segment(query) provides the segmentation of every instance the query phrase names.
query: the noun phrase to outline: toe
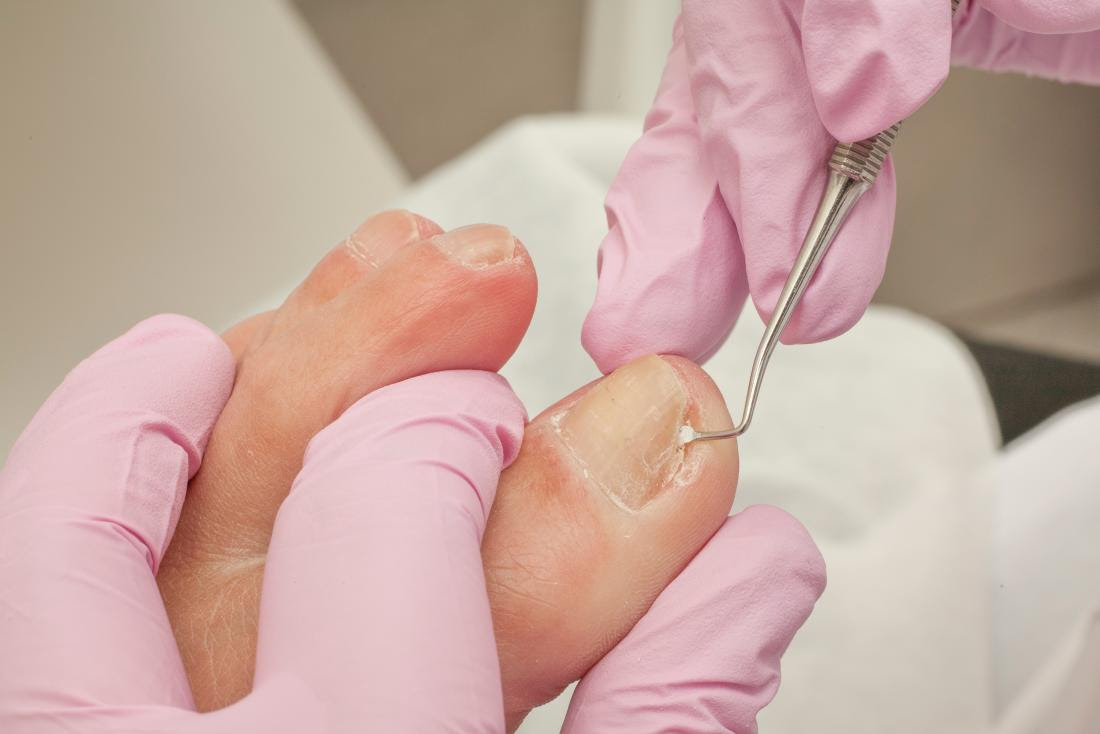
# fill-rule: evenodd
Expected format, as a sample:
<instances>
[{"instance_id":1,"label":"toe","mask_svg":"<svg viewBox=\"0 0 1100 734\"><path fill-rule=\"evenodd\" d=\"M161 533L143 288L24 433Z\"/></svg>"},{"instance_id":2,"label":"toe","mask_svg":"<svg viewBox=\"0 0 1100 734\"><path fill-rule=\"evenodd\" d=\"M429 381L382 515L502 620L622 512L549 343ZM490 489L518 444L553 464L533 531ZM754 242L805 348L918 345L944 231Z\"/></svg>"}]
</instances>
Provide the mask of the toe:
<instances>
[{"instance_id":1,"label":"toe","mask_svg":"<svg viewBox=\"0 0 1100 734\"><path fill-rule=\"evenodd\" d=\"M706 375L691 362L679 358L647 356L633 362L568 397L536 418L528 429L519 460L504 475L482 549L501 658L506 707L513 726L531 708L548 700L582 675L624 636L659 594L715 532L729 512L736 484L739 458L734 440L680 446L678 436L681 426L705 427L727 425L730 420L720 393Z\"/></svg>"},{"instance_id":2,"label":"toe","mask_svg":"<svg viewBox=\"0 0 1100 734\"><path fill-rule=\"evenodd\" d=\"M223 340L229 347L235 362L239 362L254 339L263 334L268 327L274 314L274 311L264 311L247 318L231 327L221 335Z\"/></svg>"},{"instance_id":3,"label":"toe","mask_svg":"<svg viewBox=\"0 0 1100 734\"><path fill-rule=\"evenodd\" d=\"M323 304L331 300L369 272L379 269L396 252L403 247L443 232L437 224L421 216L405 210L388 210L370 217L324 257L291 296L289 302L306 306Z\"/></svg>"},{"instance_id":4,"label":"toe","mask_svg":"<svg viewBox=\"0 0 1100 734\"><path fill-rule=\"evenodd\" d=\"M358 400L378 388L429 372L452 369L498 370L516 349L532 318L537 288L533 267L525 249L505 227L480 224L392 248L378 268L343 244L330 253L258 334L241 363L232 408L247 411L251 435L284 454L288 467L278 486L289 486L307 440ZM389 212L365 223L356 239L365 242L364 230L393 232L400 221L410 239L421 232L415 216L405 212ZM390 247L401 238L391 237L385 247Z\"/></svg>"}]
</instances>

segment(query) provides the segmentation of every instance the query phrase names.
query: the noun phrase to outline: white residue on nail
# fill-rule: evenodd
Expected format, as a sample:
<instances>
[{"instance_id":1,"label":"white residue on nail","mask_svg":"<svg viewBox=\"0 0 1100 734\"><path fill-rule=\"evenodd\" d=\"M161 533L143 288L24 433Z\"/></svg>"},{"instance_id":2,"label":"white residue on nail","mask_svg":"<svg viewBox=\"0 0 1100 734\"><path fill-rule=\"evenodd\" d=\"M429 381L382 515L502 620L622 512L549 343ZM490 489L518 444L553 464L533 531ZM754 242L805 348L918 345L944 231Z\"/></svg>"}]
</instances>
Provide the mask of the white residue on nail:
<instances>
[{"instance_id":1,"label":"white residue on nail","mask_svg":"<svg viewBox=\"0 0 1100 734\"><path fill-rule=\"evenodd\" d=\"M678 443L681 447L695 440L697 436L696 431L689 425L684 425L679 429L678 436Z\"/></svg>"}]
</instances>

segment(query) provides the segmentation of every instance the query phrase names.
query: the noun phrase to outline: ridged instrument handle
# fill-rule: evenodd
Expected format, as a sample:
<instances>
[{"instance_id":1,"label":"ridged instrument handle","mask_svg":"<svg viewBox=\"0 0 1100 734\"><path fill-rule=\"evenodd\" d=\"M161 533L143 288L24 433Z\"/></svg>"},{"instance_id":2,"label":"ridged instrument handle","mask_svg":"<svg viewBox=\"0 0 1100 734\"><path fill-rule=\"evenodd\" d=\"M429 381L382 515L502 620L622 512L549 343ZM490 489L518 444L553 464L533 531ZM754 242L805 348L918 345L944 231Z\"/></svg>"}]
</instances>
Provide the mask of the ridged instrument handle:
<instances>
[{"instance_id":1,"label":"ridged instrument handle","mask_svg":"<svg viewBox=\"0 0 1100 734\"><path fill-rule=\"evenodd\" d=\"M881 170L887 155L893 146L901 125L900 121L885 130L867 139L852 143L841 143L836 146L828 164L829 169L853 180L870 184L874 182ZM952 15L957 12L961 0L952 0Z\"/></svg>"},{"instance_id":2,"label":"ridged instrument handle","mask_svg":"<svg viewBox=\"0 0 1100 734\"><path fill-rule=\"evenodd\" d=\"M730 429L700 432L686 426L681 431L680 440L683 445L694 441L724 439L742 434L751 423L766 368L783 332L826 253L856 203L877 178L894 143L901 126L901 121L871 137L857 142L837 144L827 164L828 176L821 201L762 337L753 361L741 419ZM952 15L957 11L961 0L951 0Z\"/></svg>"}]
</instances>

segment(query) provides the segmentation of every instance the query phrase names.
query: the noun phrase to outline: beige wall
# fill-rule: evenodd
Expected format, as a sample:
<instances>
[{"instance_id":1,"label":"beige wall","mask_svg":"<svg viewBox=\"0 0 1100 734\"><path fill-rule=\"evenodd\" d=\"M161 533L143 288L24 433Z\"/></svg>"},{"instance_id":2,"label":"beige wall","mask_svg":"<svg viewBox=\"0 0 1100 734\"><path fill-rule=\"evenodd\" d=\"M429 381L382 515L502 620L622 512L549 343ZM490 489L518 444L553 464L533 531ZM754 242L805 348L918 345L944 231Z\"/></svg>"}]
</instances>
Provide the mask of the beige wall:
<instances>
[{"instance_id":1,"label":"beige wall","mask_svg":"<svg viewBox=\"0 0 1100 734\"><path fill-rule=\"evenodd\" d=\"M1048 301L1082 286L1100 286L1100 90L1014 76L955 70L942 91L906 124L894 153L899 172L899 204L893 251L879 299L916 308L950 323L978 323L1025 307L1028 302Z\"/></svg>"},{"instance_id":2,"label":"beige wall","mask_svg":"<svg viewBox=\"0 0 1100 734\"><path fill-rule=\"evenodd\" d=\"M403 172L296 15L282 3L265 0L99 0L95 3L48 0L4 0L0 5L0 87L4 95L0 128L0 459L39 405L79 360L144 317L166 310L188 314L220 329L257 306L258 301L292 285L366 214L386 205L404 186Z\"/></svg>"},{"instance_id":3,"label":"beige wall","mask_svg":"<svg viewBox=\"0 0 1100 734\"><path fill-rule=\"evenodd\" d=\"M414 177L461 152L507 120L523 114L574 109L580 65L583 0L296 0L296 5L336 63L352 90L362 99L369 113Z\"/></svg>"}]
</instances>

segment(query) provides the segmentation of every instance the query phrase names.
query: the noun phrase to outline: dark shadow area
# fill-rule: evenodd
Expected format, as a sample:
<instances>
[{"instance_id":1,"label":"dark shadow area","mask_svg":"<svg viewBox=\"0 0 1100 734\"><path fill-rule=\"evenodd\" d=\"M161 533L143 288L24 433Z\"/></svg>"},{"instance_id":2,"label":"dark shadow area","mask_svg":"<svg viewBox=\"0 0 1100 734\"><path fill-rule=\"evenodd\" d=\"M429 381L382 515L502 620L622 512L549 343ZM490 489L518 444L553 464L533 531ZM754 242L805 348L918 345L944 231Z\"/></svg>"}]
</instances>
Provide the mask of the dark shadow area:
<instances>
[{"instance_id":1,"label":"dark shadow area","mask_svg":"<svg viewBox=\"0 0 1100 734\"><path fill-rule=\"evenodd\" d=\"M1100 365L1043 354L974 339L970 335L959 334L979 365L992 398L1003 439L1007 443L1034 427L1060 410L1076 402L1100 394Z\"/></svg>"}]
</instances>

